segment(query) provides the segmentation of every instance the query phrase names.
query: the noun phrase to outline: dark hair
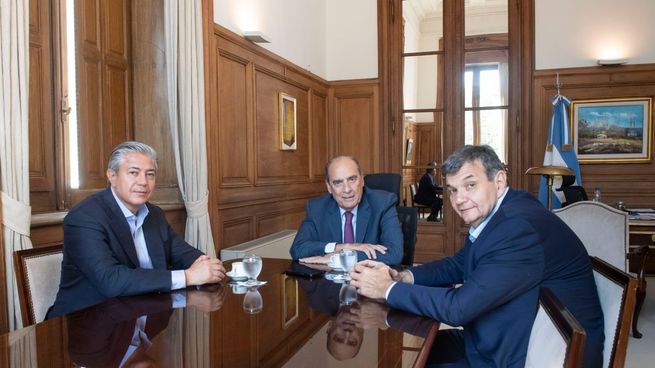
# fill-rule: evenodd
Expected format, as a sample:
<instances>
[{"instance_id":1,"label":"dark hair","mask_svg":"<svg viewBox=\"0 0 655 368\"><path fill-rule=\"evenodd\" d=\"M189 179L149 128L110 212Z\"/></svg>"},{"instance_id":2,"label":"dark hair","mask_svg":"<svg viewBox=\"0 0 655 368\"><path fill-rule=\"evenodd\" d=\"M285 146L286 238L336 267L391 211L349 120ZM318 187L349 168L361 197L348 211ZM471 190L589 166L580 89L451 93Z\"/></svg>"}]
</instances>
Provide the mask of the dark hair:
<instances>
[{"instance_id":1,"label":"dark hair","mask_svg":"<svg viewBox=\"0 0 655 368\"><path fill-rule=\"evenodd\" d=\"M444 176L457 173L465 163L473 162L479 160L484 167L487 178L491 181L500 170L504 170L504 166L492 148L487 145L464 145L453 152L442 165L441 170Z\"/></svg>"},{"instance_id":2,"label":"dark hair","mask_svg":"<svg viewBox=\"0 0 655 368\"><path fill-rule=\"evenodd\" d=\"M336 156L329 159L324 168L325 181L329 183L329 169L334 160L345 158L352 160L355 164L356 164L358 172L361 176L362 172L361 167L357 159L353 156L343 155L339 155L341 156Z\"/></svg>"},{"instance_id":3,"label":"dark hair","mask_svg":"<svg viewBox=\"0 0 655 368\"><path fill-rule=\"evenodd\" d=\"M155 171L158 165L158 159L156 151L150 146L144 143L136 141L125 141L116 146L111 153L108 163L108 169L109 169L117 173L120 166L123 162L126 155L133 153L139 153L144 154L152 158L154 162Z\"/></svg>"},{"instance_id":4,"label":"dark hair","mask_svg":"<svg viewBox=\"0 0 655 368\"><path fill-rule=\"evenodd\" d=\"M428 162L426 166L429 166L426 169L426 173L430 173L431 171L436 169L437 167L437 162L433 160L433 161Z\"/></svg>"}]
</instances>

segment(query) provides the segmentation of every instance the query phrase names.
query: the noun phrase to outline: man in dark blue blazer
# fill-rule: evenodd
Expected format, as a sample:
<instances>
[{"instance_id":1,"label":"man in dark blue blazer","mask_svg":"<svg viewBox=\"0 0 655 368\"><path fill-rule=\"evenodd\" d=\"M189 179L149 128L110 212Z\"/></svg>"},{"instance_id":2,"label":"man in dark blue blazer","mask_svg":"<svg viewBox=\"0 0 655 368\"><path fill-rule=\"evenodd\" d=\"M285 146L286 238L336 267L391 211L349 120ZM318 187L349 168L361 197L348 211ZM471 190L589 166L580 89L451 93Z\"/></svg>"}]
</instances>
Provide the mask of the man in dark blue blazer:
<instances>
[{"instance_id":1,"label":"man in dark blue blazer","mask_svg":"<svg viewBox=\"0 0 655 368\"><path fill-rule=\"evenodd\" d=\"M72 209L64 220L64 243L60 287L54 304L47 313L47 318L63 315L101 302L113 297L179 289L187 286L218 282L223 279L225 270L219 260L210 258L178 237L167 222L163 210L147 202L155 188L155 175L157 167L157 154L151 147L139 142L123 142L112 151L106 174L110 184L108 188L87 198Z\"/></svg>"},{"instance_id":2,"label":"man in dark blue blazer","mask_svg":"<svg viewBox=\"0 0 655 368\"><path fill-rule=\"evenodd\" d=\"M461 218L471 227L464 247L453 256L399 273L378 263L368 261L358 264L352 274L352 284L358 287L362 295L375 298L385 298L391 306L414 313L424 315L453 326L463 326L463 331L457 335L463 342L454 346L465 347L454 364L460 366L487 367L524 367L530 332L536 313L540 286L550 288L587 331L584 367L599 367L602 363L603 337L603 316L598 297L588 254L579 239L561 220L546 209L529 193L510 189L507 184L507 176L502 163L489 146L464 146L453 153L442 166L451 205Z\"/></svg>"},{"instance_id":3,"label":"man in dark blue blazer","mask_svg":"<svg viewBox=\"0 0 655 368\"><path fill-rule=\"evenodd\" d=\"M437 166L436 161L432 161L427 164L428 167L425 173L420 179L418 189L414 198L413 198L416 203L426 205L431 207L431 211L430 215L427 219L427 221L438 221L438 215L442 208L443 201L437 194L442 194L443 189L440 185L436 184L435 178L437 173L436 165Z\"/></svg>"},{"instance_id":4,"label":"man in dark blue blazer","mask_svg":"<svg viewBox=\"0 0 655 368\"><path fill-rule=\"evenodd\" d=\"M387 264L397 265L401 262L403 254L403 237L395 207L396 196L392 193L365 187L361 169L356 159L348 156L338 156L328 162L325 169L326 185L329 193L308 201L306 208L306 216L298 232L290 249L290 253L293 259L313 263L329 263L329 257L343 249L353 249L357 251L359 260L370 258L375 259ZM347 235L347 218L351 218L353 239L349 241Z\"/></svg>"}]
</instances>

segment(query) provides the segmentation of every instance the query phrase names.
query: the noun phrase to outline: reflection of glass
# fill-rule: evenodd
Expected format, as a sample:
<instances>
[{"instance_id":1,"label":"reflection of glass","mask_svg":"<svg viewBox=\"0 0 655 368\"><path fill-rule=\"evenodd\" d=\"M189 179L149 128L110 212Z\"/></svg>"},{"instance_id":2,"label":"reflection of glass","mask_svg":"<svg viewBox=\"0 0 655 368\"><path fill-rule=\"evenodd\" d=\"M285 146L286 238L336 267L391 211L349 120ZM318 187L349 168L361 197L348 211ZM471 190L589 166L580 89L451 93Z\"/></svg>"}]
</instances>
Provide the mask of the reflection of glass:
<instances>
[{"instance_id":1,"label":"reflection of glass","mask_svg":"<svg viewBox=\"0 0 655 368\"><path fill-rule=\"evenodd\" d=\"M263 299L261 295L256 287L252 288L249 288L246 293L244 297L243 304L243 308L247 313L252 314L260 313L263 308Z\"/></svg>"},{"instance_id":2,"label":"reflection of glass","mask_svg":"<svg viewBox=\"0 0 655 368\"><path fill-rule=\"evenodd\" d=\"M341 305L349 305L357 301L358 296L356 287L350 284L346 283L342 285L339 294L339 300Z\"/></svg>"},{"instance_id":3,"label":"reflection of glass","mask_svg":"<svg viewBox=\"0 0 655 368\"><path fill-rule=\"evenodd\" d=\"M262 267L262 260L260 256L253 254L248 254L242 259L244 271L248 277L248 283L251 284L256 283L256 280L261 271Z\"/></svg>"}]
</instances>

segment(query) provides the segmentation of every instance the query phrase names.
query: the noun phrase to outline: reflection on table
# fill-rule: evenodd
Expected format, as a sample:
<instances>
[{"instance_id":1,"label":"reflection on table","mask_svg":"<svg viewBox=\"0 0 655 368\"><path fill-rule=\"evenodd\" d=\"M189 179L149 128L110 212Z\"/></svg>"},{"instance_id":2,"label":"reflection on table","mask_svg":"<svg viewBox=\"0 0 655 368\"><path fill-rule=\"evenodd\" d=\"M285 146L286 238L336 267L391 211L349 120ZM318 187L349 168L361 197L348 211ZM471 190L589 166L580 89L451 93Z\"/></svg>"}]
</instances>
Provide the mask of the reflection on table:
<instances>
[{"instance_id":1,"label":"reflection on table","mask_svg":"<svg viewBox=\"0 0 655 368\"><path fill-rule=\"evenodd\" d=\"M97 367L146 364L164 367L252 367L309 366L318 360L330 361L330 366L370 366L375 361L380 366L413 366L422 351L426 355L438 327L434 321L392 310L384 303L370 300L349 300L349 305L340 304L339 295L343 286L324 279L295 279L284 274L290 264L288 260L265 259L259 279L269 281L265 286L244 289L236 285L220 284L182 292L116 298L96 306L0 336L0 363L4 366L46 366L59 367L80 366ZM247 302L247 295L254 301Z\"/></svg>"}]
</instances>

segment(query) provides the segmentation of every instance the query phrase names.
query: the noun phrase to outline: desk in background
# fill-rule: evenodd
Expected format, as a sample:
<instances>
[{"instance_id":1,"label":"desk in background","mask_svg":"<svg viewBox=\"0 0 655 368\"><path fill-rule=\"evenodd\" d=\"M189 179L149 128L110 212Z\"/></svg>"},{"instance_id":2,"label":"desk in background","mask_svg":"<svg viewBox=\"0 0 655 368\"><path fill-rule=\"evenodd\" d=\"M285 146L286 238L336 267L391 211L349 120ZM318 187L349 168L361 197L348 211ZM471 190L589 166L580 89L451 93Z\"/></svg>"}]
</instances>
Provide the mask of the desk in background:
<instances>
[{"instance_id":1,"label":"desk in background","mask_svg":"<svg viewBox=\"0 0 655 368\"><path fill-rule=\"evenodd\" d=\"M258 278L269 282L258 289L263 299L263 310L257 314L248 314L243 308L244 294L234 293L232 286L222 284L186 292L186 301L199 306L171 309L172 294L164 293L111 299L105 303L0 336L0 366L60 367L81 366L118 366L125 354L135 331L136 319L146 314L145 331L151 347L141 352L161 366L250 367L310 366L318 361L329 362L329 366L368 366L411 367L425 359L438 329L438 323L426 318L391 310L388 315L391 327L387 329L365 329L361 348L354 358L339 362L330 355L326 348L327 331L336 319L334 307L325 309L335 301L316 299L329 296L340 289L326 280L295 279L284 274L291 261L278 259L264 259L262 272ZM210 305L219 309L210 312Z\"/></svg>"},{"instance_id":2,"label":"desk in background","mask_svg":"<svg viewBox=\"0 0 655 368\"><path fill-rule=\"evenodd\" d=\"M629 245L631 251L635 250L644 245L648 245L650 249L650 253L645 262L644 271L647 275L655 275L655 220L636 219L634 216L630 216L629 223ZM637 272L638 259L630 257L630 272Z\"/></svg>"}]
</instances>

